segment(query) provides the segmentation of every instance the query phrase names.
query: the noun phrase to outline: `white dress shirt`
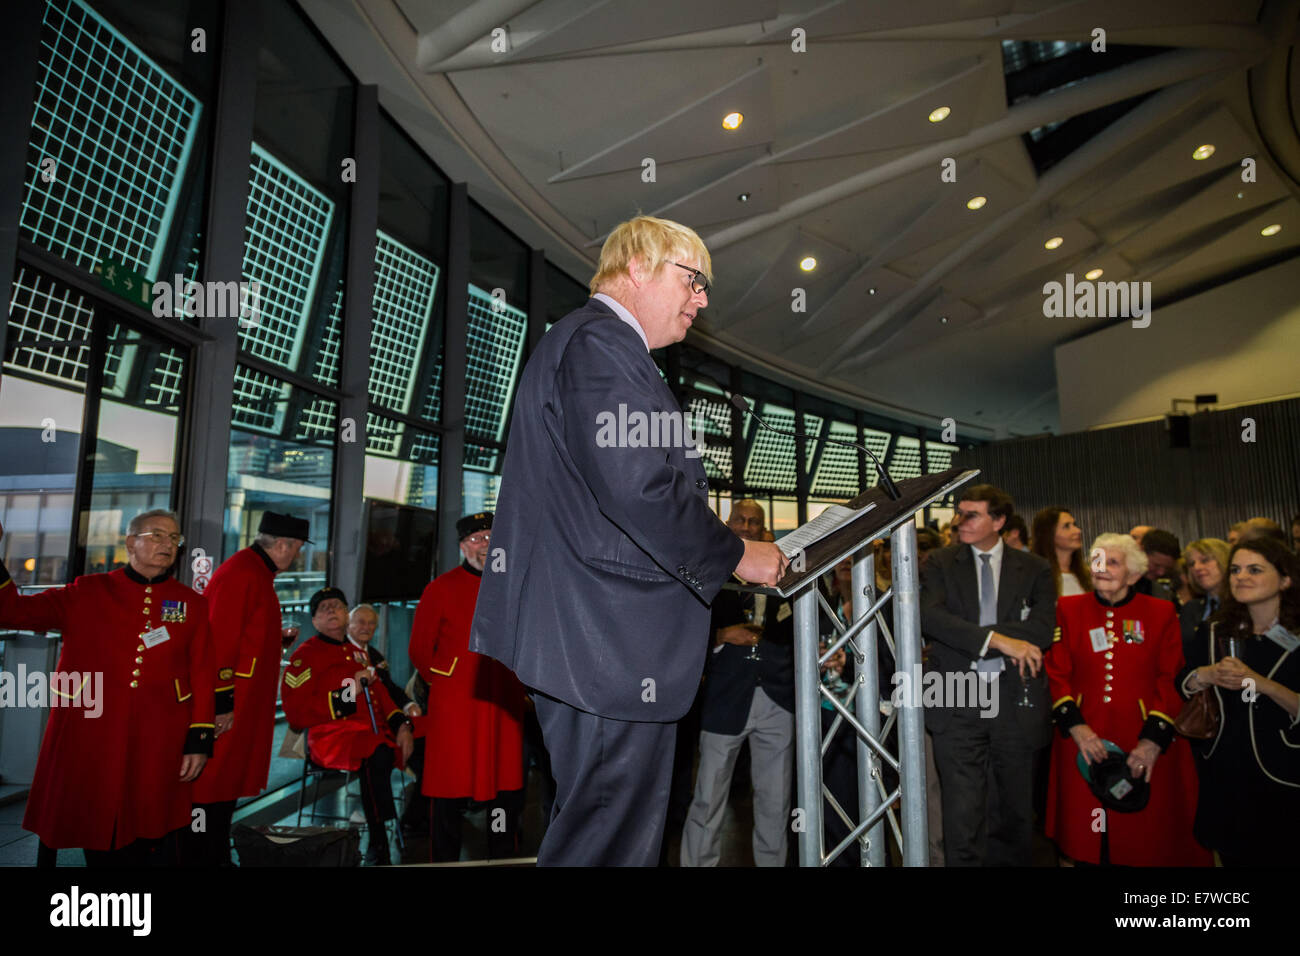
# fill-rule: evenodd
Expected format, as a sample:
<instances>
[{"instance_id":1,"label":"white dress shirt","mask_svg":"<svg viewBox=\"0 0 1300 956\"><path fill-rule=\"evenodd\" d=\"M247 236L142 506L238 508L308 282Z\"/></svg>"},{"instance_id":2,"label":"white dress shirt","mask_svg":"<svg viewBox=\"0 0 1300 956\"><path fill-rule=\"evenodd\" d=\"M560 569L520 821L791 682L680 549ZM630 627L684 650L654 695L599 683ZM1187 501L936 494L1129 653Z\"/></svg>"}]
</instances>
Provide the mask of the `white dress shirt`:
<instances>
[{"instance_id":1,"label":"white dress shirt","mask_svg":"<svg viewBox=\"0 0 1300 956\"><path fill-rule=\"evenodd\" d=\"M620 319L632 327L641 339L649 352L648 340L643 328L629 310L612 297L604 293L597 293L592 297L599 300L611 308Z\"/></svg>"}]
</instances>

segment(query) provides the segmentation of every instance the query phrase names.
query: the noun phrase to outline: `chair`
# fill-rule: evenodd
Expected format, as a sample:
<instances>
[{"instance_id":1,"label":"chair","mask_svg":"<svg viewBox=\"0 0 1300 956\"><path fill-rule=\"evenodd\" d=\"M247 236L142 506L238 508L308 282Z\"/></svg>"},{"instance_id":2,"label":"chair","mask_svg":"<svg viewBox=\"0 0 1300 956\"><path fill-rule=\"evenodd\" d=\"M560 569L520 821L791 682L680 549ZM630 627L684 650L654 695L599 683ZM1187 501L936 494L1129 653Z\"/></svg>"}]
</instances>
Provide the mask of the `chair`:
<instances>
[{"instance_id":1,"label":"chair","mask_svg":"<svg viewBox=\"0 0 1300 956\"><path fill-rule=\"evenodd\" d=\"M297 825L301 827L308 784L308 778L313 778L313 795L308 822L314 825L317 818L334 821L350 821L350 816L323 813L317 810L317 804L321 779L329 775L343 774L344 778L343 788L345 808L353 775L351 771L333 769L320 766L311 760L308 736L308 731L303 731L303 772L300 784L297 819Z\"/></svg>"}]
</instances>

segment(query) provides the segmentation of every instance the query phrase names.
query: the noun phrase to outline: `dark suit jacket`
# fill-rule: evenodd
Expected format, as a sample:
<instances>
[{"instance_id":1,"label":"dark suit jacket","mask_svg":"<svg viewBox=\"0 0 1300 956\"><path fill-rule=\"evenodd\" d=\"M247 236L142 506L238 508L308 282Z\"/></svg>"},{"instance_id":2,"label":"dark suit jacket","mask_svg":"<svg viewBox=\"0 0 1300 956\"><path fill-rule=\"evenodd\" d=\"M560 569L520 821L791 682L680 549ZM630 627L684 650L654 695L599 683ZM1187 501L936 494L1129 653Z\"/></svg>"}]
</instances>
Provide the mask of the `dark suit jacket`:
<instances>
[{"instance_id":1,"label":"dark suit jacket","mask_svg":"<svg viewBox=\"0 0 1300 956\"><path fill-rule=\"evenodd\" d=\"M611 447L608 419L681 412L640 337L604 304L593 299L548 330L521 375L498 498L491 543L471 632L470 649L505 663L526 685L586 712L622 720L673 722L687 711L699 687L710 617L709 604L740 561L745 545L709 509L706 475L697 453L685 447ZM625 445L639 442L633 428L627 429Z\"/></svg>"},{"instance_id":2,"label":"dark suit jacket","mask_svg":"<svg viewBox=\"0 0 1300 956\"><path fill-rule=\"evenodd\" d=\"M921 622L924 635L931 641L930 662L935 671L969 673L990 630L1049 649L1055 631L1056 587L1050 566L1038 556L1004 546L998 588L997 623L980 627L977 574L971 546L960 543L931 553L922 569ZM1031 708L1017 706L1024 691L1014 662L1009 659L998 683L1000 696L997 720L1017 720L1034 746L1044 746L1050 739L1050 712L1044 671L1030 682ZM956 708L926 708L927 724L933 732L944 732ZM990 650L986 657L1002 656Z\"/></svg>"},{"instance_id":3,"label":"dark suit jacket","mask_svg":"<svg viewBox=\"0 0 1300 956\"><path fill-rule=\"evenodd\" d=\"M710 636L701 704L701 729L716 734L736 735L744 731L755 690L761 686L772 701L791 713L794 709L793 610L790 600L767 594L758 661L750 659L751 648L725 643L714 650ZM742 593L732 590L722 590L714 601L710 634L720 628L744 623Z\"/></svg>"}]
</instances>

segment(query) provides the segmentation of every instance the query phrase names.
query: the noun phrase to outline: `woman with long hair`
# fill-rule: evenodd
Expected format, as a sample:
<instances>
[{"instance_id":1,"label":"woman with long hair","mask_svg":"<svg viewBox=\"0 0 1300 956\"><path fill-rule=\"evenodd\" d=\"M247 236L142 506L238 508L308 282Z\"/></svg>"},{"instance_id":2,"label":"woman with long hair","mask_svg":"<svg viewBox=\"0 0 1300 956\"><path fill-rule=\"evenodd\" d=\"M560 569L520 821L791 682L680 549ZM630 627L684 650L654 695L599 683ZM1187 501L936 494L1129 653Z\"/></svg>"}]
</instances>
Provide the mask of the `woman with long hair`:
<instances>
[{"instance_id":1,"label":"woman with long hair","mask_svg":"<svg viewBox=\"0 0 1300 956\"><path fill-rule=\"evenodd\" d=\"M1281 542L1269 537L1252 537L1238 543L1230 552L1228 563L1229 592L1220 611L1198 627L1190 657L1176 684L1184 698L1209 688L1218 700L1220 715L1218 734L1198 756L1203 763L1195 829L1197 840L1218 852L1225 866L1275 866L1292 864L1300 853L1300 830L1295 819L1300 803L1300 627L1300 561Z\"/></svg>"},{"instance_id":2,"label":"woman with long hair","mask_svg":"<svg viewBox=\"0 0 1300 956\"><path fill-rule=\"evenodd\" d=\"M1184 551L1187 575L1193 598L1179 606L1179 615L1185 654L1190 659L1192 652L1192 643L1200 623L1212 617L1224 603L1228 595L1226 570L1231 547L1227 542L1216 538L1203 538L1190 543Z\"/></svg>"},{"instance_id":3,"label":"woman with long hair","mask_svg":"<svg viewBox=\"0 0 1300 956\"><path fill-rule=\"evenodd\" d=\"M1030 551L1045 559L1052 568L1057 586L1058 597L1087 594L1092 588L1088 565L1082 553L1082 531L1071 514L1064 507L1054 506L1039 511L1033 518Z\"/></svg>"}]
</instances>

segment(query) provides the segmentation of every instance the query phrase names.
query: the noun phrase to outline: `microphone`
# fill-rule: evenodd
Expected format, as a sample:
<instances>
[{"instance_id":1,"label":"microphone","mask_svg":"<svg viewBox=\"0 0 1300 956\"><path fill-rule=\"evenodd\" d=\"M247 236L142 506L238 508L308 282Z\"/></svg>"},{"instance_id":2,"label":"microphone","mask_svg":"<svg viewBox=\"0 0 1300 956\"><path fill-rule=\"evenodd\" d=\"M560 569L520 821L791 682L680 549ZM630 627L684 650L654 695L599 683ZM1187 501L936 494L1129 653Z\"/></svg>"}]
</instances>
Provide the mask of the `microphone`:
<instances>
[{"instance_id":1,"label":"microphone","mask_svg":"<svg viewBox=\"0 0 1300 956\"><path fill-rule=\"evenodd\" d=\"M900 500L902 496L897 487L870 449L862 444L826 437L811 436L799 429L792 431L785 431L769 425L753 409L749 401L740 395L728 392L730 404L749 415L764 428L774 433L788 437L800 437L805 439L854 448L866 453L874 464L883 490L891 500Z\"/></svg>"}]
</instances>

